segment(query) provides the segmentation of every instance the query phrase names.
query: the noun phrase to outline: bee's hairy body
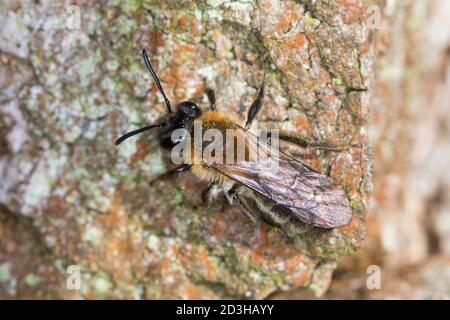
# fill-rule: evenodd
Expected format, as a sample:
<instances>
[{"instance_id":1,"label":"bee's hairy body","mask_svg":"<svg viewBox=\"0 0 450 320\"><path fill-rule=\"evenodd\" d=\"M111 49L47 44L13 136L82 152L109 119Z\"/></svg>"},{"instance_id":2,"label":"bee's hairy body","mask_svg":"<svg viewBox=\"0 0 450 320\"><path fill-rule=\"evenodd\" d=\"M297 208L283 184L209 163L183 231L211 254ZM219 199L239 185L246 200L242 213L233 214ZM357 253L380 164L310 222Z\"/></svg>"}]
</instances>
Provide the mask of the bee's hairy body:
<instances>
[{"instance_id":1,"label":"bee's hairy body","mask_svg":"<svg viewBox=\"0 0 450 320\"><path fill-rule=\"evenodd\" d=\"M209 202L224 194L229 203L239 208L252 220L262 220L271 225L301 233L316 227L327 229L344 226L352 221L352 212L347 196L343 190L333 185L330 177L319 173L292 157L284 158L272 157L279 165L276 171L262 167L260 163L251 159L250 154L254 154L254 139L247 130L261 107L264 93L264 79L259 89L257 96L249 109L245 125L241 126L238 119L231 115L216 111L214 94L210 89L207 93L210 103L210 110L203 113L196 104L190 101L182 101L173 111L144 48L143 55L146 66L164 99L167 107L167 114L156 123L125 134L116 141L116 145L137 134L155 128L160 128L155 132L162 148L169 150L181 143L192 151L183 164L163 174L165 176L187 171L200 180L209 184L208 188L203 191L204 200ZM204 156L210 141L204 141L202 133L209 129L215 129L221 133L222 154L223 158L221 164L209 161ZM173 134L178 129L188 130L189 135L183 134L174 139ZM199 145L196 136L197 122L201 125L201 141ZM303 146L294 139L279 136L282 139ZM244 137L244 148L236 141ZM230 142L234 152L231 156L229 150ZM256 140L256 149L262 146ZM229 163L229 154L233 163ZM234 133L229 137L229 130ZM185 139L190 136L190 141Z\"/></svg>"},{"instance_id":2,"label":"bee's hairy body","mask_svg":"<svg viewBox=\"0 0 450 320\"><path fill-rule=\"evenodd\" d=\"M199 150L195 150L195 144L191 140L191 163L192 165L191 170L192 174L201 180L208 183L218 183L225 184L229 179L225 176L212 168L201 158L208 143L206 142L202 143ZM226 130L235 130L242 127L236 123L238 120L231 116L217 111L207 111L195 121L200 121L203 131L210 129L216 129L220 131L224 139L223 144L223 150L225 150L226 138ZM194 138L194 124L192 122L189 129L190 136ZM224 162L227 159L223 158Z\"/></svg>"},{"instance_id":3,"label":"bee's hairy body","mask_svg":"<svg viewBox=\"0 0 450 320\"><path fill-rule=\"evenodd\" d=\"M193 154L203 155L204 149L208 143L202 143L200 150L195 150L194 143L191 142L192 166L190 171L193 176L202 181L210 184L205 200L209 203L213 203L223 195L231 205L235 206L242 210L252 221L261 220L271 225L290 230L297 233L302 233L311 229L314 226L305 224L295 219L289 209L278 205L272 200L262 196L248 187L230 179L213 168L200 159L195 158ZM219 130L224 138L224 150L226 142L226 131L244 129L239 123L239 119L231 115L216 111L207 111L203 115L196 119L202 124L203 131L209 129L215 129ZM192 138L194 135L194 126L192 121L188 130ZM248 155L248 146L246 145L246 154Z\"/></svg>"}]
</instances>

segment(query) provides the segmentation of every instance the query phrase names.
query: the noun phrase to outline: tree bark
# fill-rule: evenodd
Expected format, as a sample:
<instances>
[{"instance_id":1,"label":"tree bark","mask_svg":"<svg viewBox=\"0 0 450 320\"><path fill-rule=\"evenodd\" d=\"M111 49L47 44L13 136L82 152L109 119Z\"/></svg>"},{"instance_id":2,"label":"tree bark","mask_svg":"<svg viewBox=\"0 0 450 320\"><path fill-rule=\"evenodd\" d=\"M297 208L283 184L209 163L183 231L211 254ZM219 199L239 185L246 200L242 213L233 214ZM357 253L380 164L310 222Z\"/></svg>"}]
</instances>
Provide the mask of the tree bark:
<instances>
[{"instance_id":1,"label":"tree bark","mask_svg":"<svg viewBox=\"0 0 450 320\"><path fill-rule=\"evenodd\" d=\"M27 4L17 1L3 3L0 15L7 26L0 31L1 101L0 169L2 173L0 197L4 233L31 233L40 239L23 247L19 236L6 238L9 249L0 249L0 266L6 275L0 297L157 298L263 298L279 290L308 287L318 295L326 292L339 257L353 253L363 242L367 198L371 183L371 149L368 143L367 128L374 62L374 31L367 26L367 6L361 1L207 1L111 1L107 5L88 1L78 1L81 26L72 30L75 11L62 4ZM257 125L340 145L359 144L364 146L336 153L306 150L305 162L319 171L330 174L334 182L345 189L354 213L352 223L345 227L309 235L288 235L284 231L249 221L239 210L225 205L220 208L202 206L199 183L189 179L166 180L149 186L148 182L171 165L169 157L159 149L149 134L115 147L113 141L124 132L155 121L164 111L163 102L145 68L140 53L146 47L171 103L192 99L207 107L205 88L215 89L218 109L244 118L265 73L266 95ZM81 290L67 290L66 285L66 267L77 264L82 270ZM26 267L13 257L29 256L29 262Z\"/></svg>"}]
</instances>

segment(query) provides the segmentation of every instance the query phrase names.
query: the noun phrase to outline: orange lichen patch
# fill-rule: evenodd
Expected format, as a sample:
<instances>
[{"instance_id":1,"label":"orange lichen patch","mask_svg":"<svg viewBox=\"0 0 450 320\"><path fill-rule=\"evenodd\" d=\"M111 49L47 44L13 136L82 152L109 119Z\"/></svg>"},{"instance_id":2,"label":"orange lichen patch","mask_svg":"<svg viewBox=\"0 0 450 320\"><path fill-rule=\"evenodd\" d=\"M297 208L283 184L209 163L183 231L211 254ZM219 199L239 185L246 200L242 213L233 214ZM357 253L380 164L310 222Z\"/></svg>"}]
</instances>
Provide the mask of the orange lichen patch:
<instances>
[{"instance_id":1,"label":"orange lichen patch","mask_svg":"<svg viewBox=\"0 0 450 320\"><path fill-rule=\"evenodd\" d=\"M300 33L295 34L295 35L284 40L281 45L281 49L284 51L286 50L290 50L301 49L305 45L306 39L305 35L304 35Z\"/></svg>"},{"instance_id":2,"label":"orange lichen patch","mask_svg":"<svg viewBox=\"0 0 450 320\"><path fill-rule=\"evenodd\" d=\"M48 202L48 207L52 209L51 212L57 213L61 213L61 214L68 211L67 210L71 207L70 206L63 197L57 196L59 195L50 195L47 200Z\"/></svg>"},{"instance_id":3,"label":"orange lichen patch","mask_svg":"<svg viewBox=\"0 0 450 320\"><path fill-rule=\"evenodd\" d=\"M279 260L272 257L282 258L291 257L296 255L297 253L293 247L287 246L283 243L283 240L280 235L276 233L272 234L267 234L267 227L261 224L256 235L252 240L252 249L250 253L251 258L253 262L262 266L266 266L275 265Z\"/></svg>"},{"instance_id":4,"label":"orange lichen patch","mask_svg":"<svg viewBox=\"0 0 450 320\"><path fill-rule=\"evenodd\" d=\"M172 87L176 85L179 79L183 79L181 77L183 74L181 68L177 67L183 62L179 59L175 59L175 56L173 60L169 65L170 65L170 69L164 71L166 72L162 73L161 81L163 81L168 84ZM152 87L152 91L153 89L157 90L156 84L155 83ZM172 91L172 89L170 90L165 89L167 90L164 91ZM174 62L178 60L180 60L180 62ZM167 86L169 85L164 85Z\"/></svg>"},{"instance_id":5,"label":"orange lichen patch","mask_svg":"<svg viewBox=\"0 0 450 320\"><path fill-rule=\"evenodd\" d=\"M331 172L331 175L334 179L335 183L341 185L345 185L352 188L349 191L349 195L356 194L358 186L358 175L354 176L348 173L351 172L360 171L356 168L349 168L350 163L349 162L348 156L346 156L344 152L337 157ZM354 153L352 157L354 161L357 161L358 155Z\"/></svg>"},{"instance_id":6,"label":"orange lichen patch","mask_svg":"<svg viewBox=\"0 0 450 320\"><path fill-rule=\"evenodd\" d=\"M269 0L266 0L262 1L260 5L261 5L261 7L267 10L271 9L272 7L271 1Z\"/></svg>"},{"instance_id":7,"label":"orange lichen patch","mask_svg":"<svg viewBox=\"0 0 450 320\"><path fill-rule=\"evenodd\" d=\"M180 255L180 249L178 245L177 244L173 244L171 247L172 251L174 255L174 256L178 258Z\"/></svg>"},{"instance_id":8,"label":"orange lichen patch","mask_svg":"<svg viewBox=\"0 0 450 320\"><path fill-rule=\"evenodd\" d=\"M178 26L177 24L178 29L182 32L188 33L192 35L200 35L201 33L201 29L199 25L198 25L195 17L191 16L182 16L178 21Z\"/></svg>"},{"instance_id":9,"label":"orange lichen patch","mask_svg":"<svg viewBox=\"0 0 450 320\"><path fill-rule=\"evenodd\" d=\"M139 139L136 144L136 151L133 155L132 158L131 163L135 163L135 162L140 160L144 160L146 156L150 153L149 144L147 140L145 139Z\"/></svg>"},{"instance_id":10,"label":"orange lichen patch","mask_svg":"<svg viewBox=\"0 0 450 320\"><path fill-rule=\"evenodd\" d=\"M348 225L344 226L341 228L341 232L345 235L349 235L354 233L354 231L360 229L362 226L363 222L360 218L355 215L353 215L352 221Z\"/></svg>"},{"instance_id":11,"label":"orange lichen patch","mask_svg":"<svg viewBox=\"0 0 450 320\"><path fill-rule=\"evenodd\" d=\"M229 225L224 213L220 211L220 213L215 214L214 219L212 222L210 229L211 232L215 237L220 238L224 236Z\"/></svg>"},{"instance_id":12,"label":"orange lichen patch","mask_svg":"<svg viewBox=\"0 0 450 320\"><path fill-rule=\"evenodd\" d=\"M194 97L199 96L205 91L205 87L203 82L198 78L192 78L192 74L184 74L182 79L178 81L175 87L175 91L177 96L179 100L188 100ZM193 92L187 93L188 91L192 91L194 88Z\"/></svg>"},{"instance_id":13,"label":"orange lichen patch","mask_svg":"<svg viewBox=\"0 0 450 320\"><path fill-rule=\"evenodd\" d=\"M178 26L181 30L186 31L190 30L189 29L192 25L192 20L187 16L182 16L178 21Z\"/></svg>"},{"instance_id":14,"label":"orange lichen patch","mask_svg":"<svg viewBox=\"0 0 450 320\"><path fill-rule=\"evenodd\" d=\"M329 73L322 67L319 70L318 81L319 79L320 83L326 85L326 84L331 82L331 78Z\"/></svg>"},{"instance_id":15,"label":"orange lichen patch","mask_svg":"<svg viewBox=\"0 0 450 320\"><path fill-rule=\"evenodd\" d=\"M342 8L343 15L345 23L350 24L359 21L361 21L364 17L366 13L367 9L366 5L360 0L338 0Z\"/></svg>"},{"instance_id":16,"label":"orange lichen patch","mask_svg":"<svg viewBox=\"0 0 450 320\"><path fill-rule=\"evenodd\" d=\"M322 168L321 162L317 159L311 159L308 164L313 168L318 171L321 172Z\"/></svg>"},{"instance_id":17,"label":"orange lichen patch","mask_svg":"<svg viewBox=\"0 0 450 320\"><path fill-rule=\"evenodd\" d=\"M185 67L188 62L190 65L195 58L196 48L192 45L182 43L178 43L176 48L173 51L171 55L171 61L167 64L170 68L163 78L167 81L171 83L176 83L178 80L183 79Z\"/></svg>"},{"instance_id":18,"label":"orange lichen patch","mask_svg":"<svg viewBox=\"0 0 450 320\"><path fill-rule=\"evenodd\" d=\"M165 257L161 260L161 266L163 269L164 270L168 270L172 263L169 258Z\"/></svg>"},{"instance_id":19,"label":"orange lichen patch","mask_svg":"<svg viewBox=\"0 0 450 320\"><path fill-rule=\"evenodd\" d=\"M166 92L173 93L177 96L177 100L191 99L192 97L186 95L186 89L189 85L190 90L194 86L194 94L204 91L202 79L194 78L188 67L191 66L198 60L197 54L198 54L197 50L194 46L180 42L172 52L170 56L172 60L168 63L169 69L162 72L162 80L165 84Z\"/></svg>"},{"instance_id":20,"label":"orange lichen patch","mask_svg":"<svg viewBox=\"0 0 450 320\"><path fill-rule=\"evenodd\" d=\"M309 123L308 118L304 115L299 115L293 119L293 123L295 127L296 128L303 129L307 131L311 131L312 128L311 127Z\"/></svg>"},{"instance_id":21,"label":"orange lichen patch","mask_svg":"<svg viewBox=\"0 0 450 320\"><path fill-rule=\"evenodd\" d=\"M179 251L178 258L182 265L186 266L189 268L195 269L195 273L201 273L203 277L207 280L214 281L215 279L216 269L215 264L208 251L203 247L187 247Z\"/></svg>"},{"instance_id":22,"label":"orange lichen patch","mask_svg":"<svg viewBox=\"0 0 450 320\"><path fill-rule=\"evenodd\" d=\"M285 271L287 275L286 280L294 286L299 286L303 285L307 283L311 280L312 274L312 270L308 268L309 269L301 270L299 267L302 265L306 266L311 265L312 261L308 259L303 256L297 255L285 261Z\"/></svg>"},{"instance_id":23,"label":"orange lichen patch","mask_svg":"<svg viewBox=\"0 0 450 320\"><path fill-rule=\"evenodd\" d=\"M298 287L306 284L310 282L311 281L312 273L310 272L295 272L297 273L288 274L286 277L287 282L291 284L294 287Z\"/></svg>"},{"instance_id":24,"label":"orange lichen patch","mask_svg":"<svg viewBox=\"0 0 450 320\"><path fill-rule=\"evenodd\" d=\"M336 121L337 115L336 111L332 110L328 110L324 112L324 115L326 118L327 123L334 123Z\"/></svg>"},{"instance_id":25,"label":"orange lichen patch","mask_svg":"<svg viewBox=\"0 0 450 320\"><path fill-rule=\"evenodd\" d=\"M184 185L186 189L192 190L196 190L197 191L202 189L208 185L195 179L187 179L189 178L184 179L184 176L182 180L181 178L181 181Z\"/></svg>"},{"instance_id":26,"label":"orange lichen patch","mask_svg":"<svg viewBox=\"0 0 450 320\"><path fill-rule=\"evenodd\" d=\"M182 265L186 265L191 262L192 256L192 250L188 248L182 248L182 250L177 252L178 253L177 258L180 262Z\"/></svg>"},{"instance_id":27,"label":"orange lichen patch","mask_svg":"<svg viewBox=\"0 0 450 320\"><path fill-rule=\"evenodd\" d=\"M201 292L202 290L202 289L192 284L188 284L186 288L185 289L186 298L189 300L197 300L202 299L203 296Z\"/></svg>"},{"instance_id":28,"label":"orange lichen patch","mask_svg":"<svg viewBox=\"0 0 450 320\"><path fill-rule=\"evenodd\" d=\"M73 193L73 189L69 189L64 196L54 195L50 195L47 199L45 210L45 217L48 222L45 231L46 235L52 236L56 240L55 242L64 249L57 249L58 255L62 252L73 258L79 253L79 248L78 246L80 235L68 227L75 225L74 221L74 217L70 218L67 213L70 212L71 204L67 199L68 195Z\"/></svg>"},{"instance_id":29,"label":"orange lichen patch","mask_svg":"<svg viewBox=\"0 0 450 320\"><path fill-rule=\"evenodd\" d=\"M367 52L370 46L369 42L367 41L365 42L364 42L362 46L360 48L360 54L363 55Z\"/></svg>"},{"instance_id":30,"label":"orange lichen patch","mask_svg":"<svg viewBox=\"0 0 450 320\"><path fill-rule=\"evenodd\" d=\"M131 267L135 258L142 255L145 249L145 244L141 241L136 241L135 235L129 233L128 229L123 227L133 225L120 202L113 197L109 212L95 217L95 221L92 223L92 227L102 231L96 236L100 239L94 243L94 246L90 246L87 253L89 263L91 263L93 268L99 268L105 271L115 278L116 283L120 282L127 283L132 280Z\"/></svg>"},{"instance_id":31,"label":"orange lichen patch","mask_svg":"<svg viewBox=\"0 0 450 320\"><path fill-rule=\"evenodd\" d=\"M99 221L113 227L117 225L118 223L123 222L124 217L126 220L126 214L120 202L115 198L112 198L112 203L109 209L109 214L102 215L98 217Z\"/></svg>"},{"instance_id":32,"label":"orange lichen patch","mask_svg":"<svg viewBox=\"0 0 450 320\"><path fill-rule=\"evenodd\" d=\"M324 95L322 99L323 101L328 103L330 104L340 100L336 95L332 94L327 94L325 95Z\"/></svg>"},{"instance_id":33,"label":"orange lichen patch","mask_svg":"<svg viewBox=\"0 0 450 320\"><path fill-rule=\"evenodd\" d=\"M349 186L350 188L347 192L348 196L351 197L357 193L358 184L354 181L354 178L349 174L345 174L350 170L344 166L342 166L346 169L338 169L340 168L339 164L337 167L333 167L331 175L334 177L335 184L340 185L344 185L348 188Z\"/></svg>"},{"instance_id":34,"label":"orange lichen patch","mask_svg":"<svg viewBox=\"0 0 450 320\"><path fill-rule=\"evenodd\" d=\"M206 272L205 277L208 280L212 280L214 277L214 271L215 269L213 261L210 259L208 251L205 248L201 247L198 252L197 256L204 267Z\"/></svg>"},{"instance_id":35,"label":"orange lichen patch","mask_svg":"<svg viewBox=\"0 0 450 320\"><path fill-rule=\"evenodd\" d=\"M200 82L196 84L194 88L195 89L194 94L195 95L205 92L205 84L202 82Z\"/></svg>"},{"instance_id":36,"label":"orange lichen patch","mask_svg":"<svg viewBox=\"0 0 450 320\"><path fill-rule=\"evenodd\" d=\"M297 12L287 11L289 12L285 12L280 18L279 21L275 26L275 31L278 32L284 32L291 27L293 23L297 21L299 18L299 16Z\"/></svg>"},{"instance_id":37,"label":"orange lichen patch","mask_svg":"<svg viewBox=\"0 0 450 320\"><path fill-rule=\"evenodd\" d=\"M195 54L196 50L195 46L188 44L180 44L177 49L177 51L181 52L183 55L188 54L189 56L189 53L192 58L193 54Z\"/></svg>"},{"instance_id":38,"label":"orange lichen patch","mask_svg":"<svg viewBox=\"0 0 450 320\"><path fill-rule=\"evenodd\" d=\"M285 260L285 266L287 273L293 273L298 271L300 265L309 265L311 264L311 260L305 256L299 255L295 255Z\"/></svg>"},{"instance_id":39,"label":"orange lichen patch","mask_svg":"<svg viewBox=\"0 0 450 320\"><path fill-rule=\"evenodd\" d=\"M162 258L151 266L153 270L162 274L166 273L170 273L173 271L169 269L172 264L171 260L169 258L165 257Z\"/></svg>"},{"instance_id":40,"label":"orange lichen patch","mask_svg":"<svg viewBox=\"0 0 450 320\"><path fill-rule=\"evenodd\" d=\"M155 49L153 50L152 51L153 54L155 52L153 51L160 47L162 47L164 46L164 42L163 33L159 31L155 30L152 30L148 32L148 43L150 43L153 45L150 47Z\"/></svg>"}]
</instances>

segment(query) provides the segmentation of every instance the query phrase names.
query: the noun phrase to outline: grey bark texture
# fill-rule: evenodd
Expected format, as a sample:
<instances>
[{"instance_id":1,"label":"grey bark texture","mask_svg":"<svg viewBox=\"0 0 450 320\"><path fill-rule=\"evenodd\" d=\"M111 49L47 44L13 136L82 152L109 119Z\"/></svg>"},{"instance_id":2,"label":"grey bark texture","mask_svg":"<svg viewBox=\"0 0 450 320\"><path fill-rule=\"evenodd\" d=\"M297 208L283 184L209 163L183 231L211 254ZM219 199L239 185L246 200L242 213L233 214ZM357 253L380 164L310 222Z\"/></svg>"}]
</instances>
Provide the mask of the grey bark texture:
<instances>
[{"instance_id":1,"label":"grey bark texture","mask_svg":"<svg viewBox=\"0 0 450 320\"><path fill-rule=\"evenodd\" d=\"M264 298L277 291L307 286L320 296L329 288L332 273L340 257L354 252L363 243L366 206L371 178L371 154L367 136L369 107L373 74L375 34L367 24L367 3L360 1L117 1L104 2L80 1L75 8L64 2L2 1L0 15L3 26L0 32L0 173L0 297L85 298ZM140 55L142 48L146 48L172 103L191 98L207 107L205 88L215 89L219 109L244 118L264 74L266 78L266 95L257 125L340 145L360 143L364 146L336 153L311 150L288 149L305 158L305 162L320 171L329 173L335 184L342 186L348 195L354 214L353 222L345 227L308 236L287 234L282 230L251 222L237 209L227 206L203 207L200 195L201 184L186 177L158 182L150 187L148 182L170 166L170 158L158 147L152 135L143 135L116 148L113 141L124 132L155 121L164 111L163 102L145 68ZM81 268L81 290L68 290L66 269L73 265ZM76 27L76 9L81 13L80 28Z\"/></svg>"}]
</instances>

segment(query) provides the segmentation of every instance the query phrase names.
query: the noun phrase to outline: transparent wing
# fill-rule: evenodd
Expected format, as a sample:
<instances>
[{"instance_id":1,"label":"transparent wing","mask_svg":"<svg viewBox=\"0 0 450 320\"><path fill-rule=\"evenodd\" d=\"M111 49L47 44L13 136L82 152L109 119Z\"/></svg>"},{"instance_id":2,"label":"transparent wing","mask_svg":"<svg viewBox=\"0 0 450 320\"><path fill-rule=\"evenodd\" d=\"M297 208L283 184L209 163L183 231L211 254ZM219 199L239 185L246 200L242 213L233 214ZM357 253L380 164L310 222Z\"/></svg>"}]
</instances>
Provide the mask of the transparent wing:
<instances>
[{"instance_id":1,"label":"transparent wing","mask_svg":"<svg viewBox=\"0 0 450 320\"><path fill-rule=\"evenodd\" d=\"M215 164L211 166L227 177L236 181L250 188L277 203L291 210L294 215L302 222L325 228L341 227L351 222L352 216L352 211L345 193L342 189L332 184L331 178L314 170L298 161L282 153L278 157L272 153L271 161L277 160L278 164L276 168L263 165L257 161L241 161L231 164ZM257 142L250 144L249 148L270 148ZM258 139L243 129L241 133L246 135L248 139Z\"/></svg>"}]
</instances>

